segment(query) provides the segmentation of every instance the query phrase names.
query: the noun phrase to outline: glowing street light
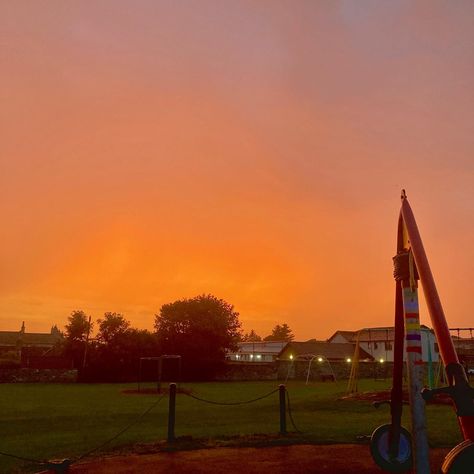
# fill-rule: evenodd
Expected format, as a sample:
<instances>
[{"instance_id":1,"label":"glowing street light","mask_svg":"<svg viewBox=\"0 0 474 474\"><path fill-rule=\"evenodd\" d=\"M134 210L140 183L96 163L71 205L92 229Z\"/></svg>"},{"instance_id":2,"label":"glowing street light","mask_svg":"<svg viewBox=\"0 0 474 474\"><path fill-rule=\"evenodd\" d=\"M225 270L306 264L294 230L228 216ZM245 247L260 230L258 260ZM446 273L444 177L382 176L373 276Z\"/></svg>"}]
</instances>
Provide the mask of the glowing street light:
<instances>
[{"instance_id":1,"label":"glowing street light","mask_svg":"<svg viewBox=\"0 0 474 474\"><path fill-rule=\"evenodd\" d=\"M319 357L317 358L318 362L322 362L323 360L323 358L321 357Z\"/></svg>"},{"instance_id":2,"label":"glowing street light","mask_svg":"<svg viewBox=\"0 0 474 474\"><path fill-rule=\"evenodd\" d=\"M349 363L351 363L351 358L347 357L349 358L346 358L346 362Z\"/></svg>"},{"instance_id":3,"label":"glowing street light","mask_svg":"<svg viewBox=\"0 0 474 474\"><path fill-rule=\"evenodd\" d=\"M380 358L379 362L382 363L384 363L385 362L383 358Z\"/></svg>"},{"instance_id":4,"label":"glowing street light","mask_svg":"<svg viewBox=\"0 0 474 474\"><path fill-rule=\"evenodd\" d=\"M290 360L293 360L293 356L291 353L289 356Z\"/></svg>"}]
</instances>

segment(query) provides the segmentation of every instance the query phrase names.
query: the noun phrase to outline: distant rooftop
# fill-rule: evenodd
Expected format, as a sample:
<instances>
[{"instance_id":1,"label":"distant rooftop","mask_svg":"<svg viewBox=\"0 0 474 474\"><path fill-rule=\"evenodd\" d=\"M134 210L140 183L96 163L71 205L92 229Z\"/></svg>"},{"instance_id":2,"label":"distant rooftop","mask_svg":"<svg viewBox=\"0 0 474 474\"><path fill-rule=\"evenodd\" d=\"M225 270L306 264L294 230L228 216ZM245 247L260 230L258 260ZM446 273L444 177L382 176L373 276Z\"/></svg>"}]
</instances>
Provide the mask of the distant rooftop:
<instances>
[{"instance_id":1,"label":"distant rooftop","mask_svg":"<svg viewBox=\"0 0 474 474\"><path fill-rule=\"evenodd\" d=\"M345 338L349 342L356 342L359 334L359 342L373 342L394 341L394 326L384 327L364 328L357 331L346 331L340 330L335 332L328 340L330 343L335 337L339 335ZM424 325L421 325L421 330L425 330L431 331L431 329Z\"/></svg>"},{"instance_id":2,"label":"distant rooftop","mask_svg":"<svg viewBox=\"0 0 474 474\"><path fill-rule=\"evenodd\" d=\"M50 347L56 344L63 337L57 328L53 326L50 333L27 333L25 330L25 325L24 323L19 331L0 331L0 346L5 347L30 346L44 346Z\"/></svg>"},{"instance_id":3,"label":"distant rooftop","mask_svg":"<svg viewBox=\"0 0 474 474\"><path fill-rule=\"evenodd\" d=\"M284 341L258 341L254 342L242 342L238 343L238 352L245 353L250 353L257 352L263 354L268 353L277 354L289 343Z\"/></svg>"},{"instance_id":4,"label":"distant rooftop","mask_svg":"<svg viewBox=\"0 0 474 474\"><path fill-rule=\"evenodd\" d=\"M320 355L332 360L345 360L354 356L355 343L335 343L318 341L316 342L290 342L282 351L281 356L290 352L294 358L309 358ZM373 357L361 348L358 356L362 359L372 359Z\"/></svg>"}]
</instances>

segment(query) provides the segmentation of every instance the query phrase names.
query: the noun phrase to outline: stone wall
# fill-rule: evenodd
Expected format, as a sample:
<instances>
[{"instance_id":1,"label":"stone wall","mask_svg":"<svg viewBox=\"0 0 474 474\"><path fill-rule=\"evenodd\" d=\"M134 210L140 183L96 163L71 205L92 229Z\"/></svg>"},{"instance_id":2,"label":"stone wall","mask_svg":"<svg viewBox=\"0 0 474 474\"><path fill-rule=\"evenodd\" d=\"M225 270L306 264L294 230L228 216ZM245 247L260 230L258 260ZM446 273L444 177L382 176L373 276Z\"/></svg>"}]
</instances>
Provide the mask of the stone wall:
<instances>
[{"instance_id":1,"label":"stone wall","mask_svg":"<svg viewBox=\"0 0 474 474\"><path fill-rule=\"evenodd\" d=\"M36 369L23 368L19 369L0 369L0 383L72 383L77 381L77 370L73 369Z\"/></svg>"},{"instance_id":2,"label":"stone wall","mask_svg":"<svg viewBox=\"0 0 474 474\"><path fill-rule=\"evenodd\" d=\"M288 361L284 360L278 361L278 376L280 380L290 380L294 379L299 380L306 380L309 371L309 381L315 381L328 380L334 377L338 380L341 379L348 379L351 371L351 364L344 361L328 362L327 361L319 362L315 359L310 366L309 361ZM359 378L373 378L382 379L391 377L393 368L393 363L366 362L359 362Z\"/></svg>"},{"instance_id":3,"label":"stone wall","mask_svg":"<svg viewBox=\"0 0 474 474\"><path fill-rule=\"evenodd\" d=\"M292 380L306 380L308 373L309 361L294 361L280 360L272 363L242 362L231 362L227 363L224 371L215 379L222 381L271 380L279 381ZM338 362L319 362L314 359L311 365L309 381L321 381L332 380L334 376L339 380L348 380L351 370L351 364L344 361ZM387 379L391 379L393 368L393 362L387 362L381 363L377 361L375 362L359 362L359 378ZM428 368L428 364L424 364L425 379L427 378ZM435 376L437 371L437 364L433 364L433 369ZM406 378L406 364L404 364L404 375Z\"/></svg>"},{"instance_id":4,"label":"stone wall","mask_svg":"<svg viewBox=\"0 0 474 474\"><path fill-rule=\"evenodd\" d=\"M276 363L245 362L228 362L223 371L215 379L219 381L245 381L268 380L278 380L278 369Z\"/></svg>"}]
</instances>

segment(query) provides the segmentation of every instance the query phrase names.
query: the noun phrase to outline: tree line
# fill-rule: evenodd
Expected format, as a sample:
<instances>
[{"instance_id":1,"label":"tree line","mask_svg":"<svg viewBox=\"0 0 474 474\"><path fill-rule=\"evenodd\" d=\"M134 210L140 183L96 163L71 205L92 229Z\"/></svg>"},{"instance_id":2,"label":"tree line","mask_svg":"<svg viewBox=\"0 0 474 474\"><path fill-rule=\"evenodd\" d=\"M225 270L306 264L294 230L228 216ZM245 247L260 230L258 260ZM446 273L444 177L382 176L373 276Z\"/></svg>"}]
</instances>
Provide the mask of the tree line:
<instances>
[{"instance_id":1,"label":"tree line","mask_svg":"<svg viewBox=\"0 0 474 474\"><path fill-rule=\"evenodd\" d=\"M181 379L186 380L204 380L213 378L222 367L225 361L226 350L237 350L237 343L243 341L262 341L261 337L253 331L243 334L239 314L230 303L211 295L200 295L193 298L186 298L163 305L154 318L154 331L134 328L122 313L106 312L103 317L95 321L82 310L77 310L72 312L65 327L64 339L59 350L63 356L71 358L83 381L118 381L133 380L137 373L140 358L164 355L180 355L182 362ZM292 329L285 323L274 327L271 334L262 339L266 341L289 341L293 339ZM156 379L156 373L149 374Z\"/></svg>"}]
</instances>

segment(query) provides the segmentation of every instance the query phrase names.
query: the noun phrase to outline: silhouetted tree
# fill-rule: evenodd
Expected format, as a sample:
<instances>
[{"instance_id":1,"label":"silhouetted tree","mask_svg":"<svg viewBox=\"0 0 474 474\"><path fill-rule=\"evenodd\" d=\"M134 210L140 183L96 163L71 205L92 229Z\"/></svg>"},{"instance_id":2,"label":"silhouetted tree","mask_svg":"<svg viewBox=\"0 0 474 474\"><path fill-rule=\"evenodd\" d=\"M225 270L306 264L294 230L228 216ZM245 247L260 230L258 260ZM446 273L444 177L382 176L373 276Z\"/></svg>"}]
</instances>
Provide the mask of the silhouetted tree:
<instances>
[{"instance_id":1,"label":"silhouetted tree","mask_svg":"<svg viewBox=\"0 0 474 474\"><path fill-rule=\"evenodd\" d=\"M81 310L77 310L72 312L68 319L68 323L65 327L65 336L67 340L79 342L85 341L88 333L92 331L93 323L88 321L89 317Z\"/></svg>"},{"instance_id":2,"label":"silhouetted tree","mask_svg":"<svg viewBox=\"0 0 474 474\"><path fill-rule=\"evenodd\" d=\"M124 318L123 314L112 312L106 312L103 319L98 319L99 329L97 336L97 340L101 343L107 344L111 344L121 336L126 333L130 326L130 322Z\"/></svg>"},{"instance_id":3,"label":"silhouetted tree","mask_svg":"<svg viewBox=\"0 0 474 474\"><path fill-rule=\"evenodd\" d=\"M189 378L202 379L211 377L225 360L225 349L236 349L236 343L241 338L239 316L232 305L212 295L201 295L190 299L183 299L162 306L159 314L155 315L155 327L160 347L164 354L176 354L182 356L183 368L183 374Z\"/></svg>"},{"instance_id":4,"label":"silhouetted tree","mask_svg":"<svg viewBox=\"0 0 474 474\"><path fill-rule=\"evenodd\" d=\"M93 326L92 322L89 323L89 317L81 310L74 310L68 318L68 323L65 327L65 334L63 354L68 357L72 358L74 362L74 367L81 368L84 359L84 355L86 348L86 341L88 336L92 330Z\"/></svg>"},{"instance_id":5,"label":"silhouetted tree","mask_svg":"<svg viewBox=\"0 0 474 474\"><path fill-rule=\"evenodd\" d=\"M294 336L289 326L285 322L281 325L276 325L273 329L271 335L264 338L264 341L285 341L289 342L293 340Z\"/></svg>"},{"instance_id":6,"label":"silhouetted tree","mask_svg":"<svg viewBox=\"0 0 474 474\"><path fill-rule=\"evenodd\" d=\"M257 342L262 341L262 339L253 329L249 332L244 334L241 339L242 342Z\"/></svg>"},{"instance_id":7,"label":"silhouetted tree","mask_svg":"<svg viewBox=\"0 0 474 474\"><path fill-rule=\"evenodd\" d=\"M103 318L98 320L99 329L95 343L90 345L89 350L87 369L82 372L81 380L87 381L122 382L136 380L137 376L140 357L147 357L160 355L157 344L157 336L149 331L132 328L129 321L120 313L106 312Z\"/></svg>"}]
</instances>

